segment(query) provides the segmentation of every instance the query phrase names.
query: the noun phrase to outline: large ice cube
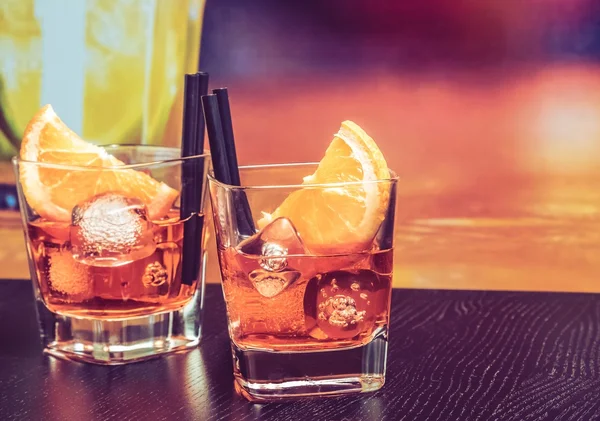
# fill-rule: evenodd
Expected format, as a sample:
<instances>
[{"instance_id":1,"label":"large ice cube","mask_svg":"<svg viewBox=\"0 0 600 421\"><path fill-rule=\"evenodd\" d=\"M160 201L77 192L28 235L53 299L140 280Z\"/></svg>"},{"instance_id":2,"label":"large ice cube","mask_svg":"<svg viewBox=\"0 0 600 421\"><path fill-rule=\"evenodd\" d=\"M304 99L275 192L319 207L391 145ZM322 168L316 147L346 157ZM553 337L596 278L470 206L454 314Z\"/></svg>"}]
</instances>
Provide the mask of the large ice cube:
<instances>
[{"instance_id":1,"label":"large ice cube","mask_svg":"<svg viewBox=\"0 0 600 421\"><path fill-rule=\"evenodd\" d=\"M374 326L376 315L373 307L380 282L379 276L374 271L361 269L349 271L341 270L319 274L310 280L305 292L304 305L307 328L310 335L318 339L348 339L362 333L368 333Z\"/></svg>"},{"instance_id":2,"label":"large ice cube","mask_svg":"<svg viewBox=\"0 0 600 421\"><path fill-rule=\"evenodd\" d=\"M108 192L93 197L79 204L73 209L70 233L71 251L76 261L93 266L120 266L151 255L156 249L153 232L153 224L148 220L146 207L141 200L113 192Z\"/></svg>"},{"instance_id":3,"label":"large ice cube","mask_svg":"<svg viewBox=\"0 0 600 421\"><path fill-rule=\"evenodd\" d=\"M273 298L291 285L301 276L294 264L294 259L286 256L291 255L302 255L307 253L303 243L291 221L286 218L278 218L265 227L261 232L241 243L238 249L240 253L238 261L243 271L245 271L257 291L264 297Z\"/></svg>"}]
</instances>

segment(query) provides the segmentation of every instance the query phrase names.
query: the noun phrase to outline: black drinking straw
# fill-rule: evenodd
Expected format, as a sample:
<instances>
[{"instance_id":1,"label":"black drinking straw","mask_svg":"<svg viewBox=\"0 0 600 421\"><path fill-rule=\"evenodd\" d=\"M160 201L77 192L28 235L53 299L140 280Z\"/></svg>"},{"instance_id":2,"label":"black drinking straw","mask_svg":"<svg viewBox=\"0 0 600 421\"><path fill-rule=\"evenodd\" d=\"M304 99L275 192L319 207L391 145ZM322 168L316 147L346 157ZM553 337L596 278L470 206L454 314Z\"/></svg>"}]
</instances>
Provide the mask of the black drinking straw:
<instances>
[{"instance_id":1,"label":"black drinking straw","mask_svg":"<svg viewBox=\"0 0 600 421\"><path fill-rule=\"evenodd\" d=\"M203 108L211 153L211 157L213 164L213 169L216 179L223 183L231 185L232 181L230 176L228 159L225 148L225 144L216 95L204 95L202 99Z\"/></svg>"},{"instance_id":2,"label":"black drinking straw","mask_svg":"<svg viewBox=\"0 0 600 421\"><path fill-rule=\"evenodd\" d=\"M204 95L202 99L203 106L211 153L214 174L216 179L222 183L232 185L232 179L231 177L232 169L228 160L228 155L227 148L224 136L218 101L216 95ZM238 223L238 229L242 235L253 235L255 232L252 222L249 222L247 215L251 215L249 208L245 209L247 202L240 202L236 203L236 219ZM236 167L234 171L238 171Z\"/></svg>"},{"instance_id":3,"label":"black drinking straw","mask_svg":"<svg viewBox=\"0 0 600 421\"><path fill-rule=\"evenodd\" d=\"M236 151L234 137L232 120L227 88L220 88L212 90L217 99L220 118L227 157L230 172L231 184L236 186L240 186L240 179Z\"/></svg>"},{"instance_id":4,"label":"black drinking straw","mask_svg":"<svg viewBox=\"0 0 600 421\"><path fill-rule=\"evenodd\" d=\"M191 285L197 278L199 270L199 255L200 239L202 228L199 216L202 193L202 178L204 170L195 160L182 161L180 218L184 221L184 232L182 258L182 284ZM184 107L181 156L185 158L202 154L203 144L204 125L201 116L201 106L200 99L203 92L201 90L203 86L207 87L208 74L186 74L184 81Z\"/></svg>"},{"instance_id":5,"label":"black drinking straw","mask_svg":"<svg viewBox=\"0 0 600 421\"><path fill-rule=\"evenodd\" d=\"M202 246L202 234L205 216L201 214L202 194L202 189L205 178L204 160L196 159L194 168L196 188L196 196L194 199L195 209L197 217L196 230L194 236L195 242L193 250L195 254L194 258L195 264L194 274L198 276L202 259L199 252ZM203 114L203 109L201 101L201 97L208 93L209 77L208 73L203 72L199 72L195 74L199 79L197 99L198 104L197 109L197 120L198 124L196 134L195 151L195 155L200 155L204 153L205 122Z\"/></svg>"},{"instance_id":6,"label":"black drinking straw","mask_svg":"<svg viewBox=\"0 0 600 421\"><path fill-rule=\"evenodd\" d=\"M222 128L231 182L235 186L241 186L234 136L232 119L230 106L227 88L219 88L213 90L213 94L215 94L217 98L219 112ZM244 192L240 190L236 192L235 200L241 207L245 215L245 219L248 223L248 228L252 231L243 234L254 234L255 230L252 216L247 198Z\"/></svg>"}]
</instances>

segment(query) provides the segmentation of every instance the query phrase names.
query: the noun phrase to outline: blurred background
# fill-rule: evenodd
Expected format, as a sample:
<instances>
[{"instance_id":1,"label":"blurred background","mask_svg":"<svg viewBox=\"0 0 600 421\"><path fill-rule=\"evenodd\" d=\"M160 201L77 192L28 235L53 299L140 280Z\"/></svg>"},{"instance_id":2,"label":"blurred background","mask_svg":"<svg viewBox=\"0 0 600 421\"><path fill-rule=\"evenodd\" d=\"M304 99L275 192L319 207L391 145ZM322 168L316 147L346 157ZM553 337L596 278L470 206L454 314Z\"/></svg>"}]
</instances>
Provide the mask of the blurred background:
<instances>
[{"instance_id":1,"label":"blurred background","mask_svg":"<svg viewBox=\"0 0 600 421\"><path fill-rule=\"evenodd\" d=\"M355 120L377 141L390 165L401 176L395 262L395 286L416 287L600 291L600 218L600 2L593 0L448 1L320 0L289 2L274 0L207 0L203 21L200 67L211 74L213 87L226 85L230 90L240 164L319 160L342 120ZM10 211L3 211L0 223L0 277L28 278L24 244ZM9 5L28 3L4 0L0 6L0 33L7 28ZM166 127L160 142L178 144L178 126ZM12 175L6 161L0 168L0 182L11 183ZM5 34L0 37L0 58L12 47ZM218 280L213 253L209 278ZM111 1L113 8L125 7L133 1ZM5 195L3 207L10 208L13 200ZM172 109L182 107L176 97ZM11 63L4 59L2 71ZM4 146L6 156L12 147Z\"/></svg>"}]
</instances>

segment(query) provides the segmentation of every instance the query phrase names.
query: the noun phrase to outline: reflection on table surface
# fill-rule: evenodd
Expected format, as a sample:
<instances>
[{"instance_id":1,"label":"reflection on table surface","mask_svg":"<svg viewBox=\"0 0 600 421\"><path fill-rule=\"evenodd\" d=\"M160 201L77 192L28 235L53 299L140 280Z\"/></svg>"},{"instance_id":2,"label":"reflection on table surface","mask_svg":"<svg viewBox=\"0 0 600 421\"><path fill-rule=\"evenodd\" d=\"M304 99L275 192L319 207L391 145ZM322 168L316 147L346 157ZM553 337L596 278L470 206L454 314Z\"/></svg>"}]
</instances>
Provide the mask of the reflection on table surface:
<instances>
[{"instance_id":1,"label":"reflection on table surface","mask_svg":"<svg viewBox=\"0 0 600 421\"><path fill-rule=\"evenodd\" d=\"M448 288L600 291L594 276L600 269L598 250L600 246L600 190L596 188L600 175L600 67L582 64L526 68L503 73L469 71L431 75L379 73L305 79L238 79L229 84L240 163L318 161L342 120L353 119L375 138L393 168L401 175L397 221L395 286L427 288ZM8 239L0 250L0 277L27 276L21 233L18 229L0 228L0 237ZM218 280L216 257L213 252L209 280Z\"/></svg>"}]
</instances>

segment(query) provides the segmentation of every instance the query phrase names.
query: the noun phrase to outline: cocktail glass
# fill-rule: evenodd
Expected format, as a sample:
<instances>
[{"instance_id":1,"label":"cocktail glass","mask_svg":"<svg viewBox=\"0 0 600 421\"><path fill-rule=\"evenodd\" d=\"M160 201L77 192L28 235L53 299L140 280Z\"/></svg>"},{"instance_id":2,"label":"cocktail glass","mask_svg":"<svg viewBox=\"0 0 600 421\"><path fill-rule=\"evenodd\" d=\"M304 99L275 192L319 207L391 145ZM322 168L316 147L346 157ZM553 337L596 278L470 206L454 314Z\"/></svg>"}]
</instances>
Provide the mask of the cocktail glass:
<instances>
[{"instance_id":1,"label":"cocktail glass","mask_svg":"<svg viewBox=\"0 0 600 421\"><path fill-rule=\"evenodd\" d=\"M180 207L180 192L192 183L198 182L204 185L210 161L207 155L180 158L180 149L164 146L110 146L105 150L124 164L110 167L62 165L13 159L25 236L44 352L58 357L100 364L119 364L138 361L168 352L182 350L198 345L200 334L205 261L204 195L197 195L196 212L184 213ZM40 180L50 175L57 180L79 178L82 182L95 184L98 194L84 198L71 210L70 218L50 218L50 201L45 211L39 213L31 206L23 180L33 174ZM107 180L132 180L132 176L154 179L158 188L168 190L168 201L155 208L147 208L143 190L137 197L121 190L132 190L117 182L118 188L107 191L101 184ZM55 195L78 195L77 191L61 191L59 186L53 190ZM195 174L193 180L184 174Z\"/></svg>"},{"instance_id":2,"label":"cocktail glass","mask_svg":"<svg viewBox=\"0 0 600 421\"><path fill-rule=\"evenodd\" d=\"M389 179L369 181L303 185L297 184L305 175L315 173L318 164L285 164L260 166L240 167L242 187L224 184L209 175L209 184L223 288L226 303L236 389L249 400L256 401L374 391L384 386L385 376L393 261L394 214L397 178L393 172ZM297 231L293 220L283 217L265 221L265 213L270 213L288 196L304 189L310 189L326 195L340 190L359 193L367 188L375 188L384 193L383 218L375 236L366 244L336 244L329 248L310 249L302 238L314 237L314 233ZM308 208L313 205L308 202L300 204Z\"/></svg>"}]
</instances>

